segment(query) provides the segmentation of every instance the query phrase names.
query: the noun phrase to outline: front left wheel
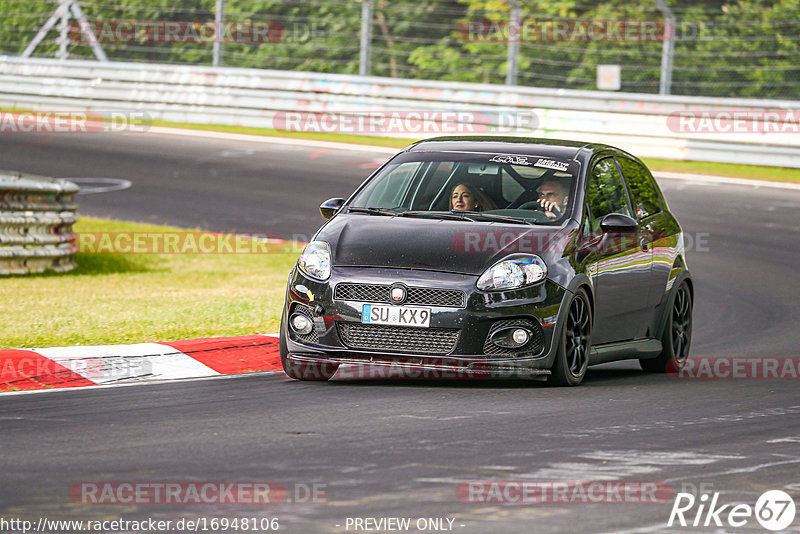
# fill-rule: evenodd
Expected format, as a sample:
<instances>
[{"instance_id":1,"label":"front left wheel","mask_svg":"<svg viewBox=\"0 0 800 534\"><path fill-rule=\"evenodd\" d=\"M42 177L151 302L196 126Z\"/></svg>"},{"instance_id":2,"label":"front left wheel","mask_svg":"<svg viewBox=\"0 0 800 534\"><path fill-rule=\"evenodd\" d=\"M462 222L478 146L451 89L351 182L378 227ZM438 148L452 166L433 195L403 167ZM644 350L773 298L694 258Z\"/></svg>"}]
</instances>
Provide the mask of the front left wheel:
<instances>
[{"instance_id":1,"label":"front left wheel","mask_svg":"<svg viewBox=\"0 0 800 534\"><path fill-rule=\"evenodd\" d=\"M568 314L559 341L559 346L548 382L553 385L564 386L575 386L581 383L587 371L591 344L592 320L592 314L587 295L583 289L579 289L575 294L569 305Z\"/></svg>"}]
</instances>

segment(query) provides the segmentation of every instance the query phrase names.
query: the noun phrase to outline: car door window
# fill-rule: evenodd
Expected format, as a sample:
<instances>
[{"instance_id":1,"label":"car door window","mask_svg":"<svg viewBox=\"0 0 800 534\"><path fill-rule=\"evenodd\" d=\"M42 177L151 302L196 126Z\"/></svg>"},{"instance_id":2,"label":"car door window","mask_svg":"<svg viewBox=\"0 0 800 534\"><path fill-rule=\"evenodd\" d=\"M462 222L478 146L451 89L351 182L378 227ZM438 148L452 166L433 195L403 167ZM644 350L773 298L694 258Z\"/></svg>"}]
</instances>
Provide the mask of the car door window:
<instances>
[{"instance_id":1,"label":"car door window","mask_svg":"<svg viewBox=\"0 0 800 534\"><path fill-rule=\"evenodd\" d=\"M657 187L651 173L642 165L630 159L620 156L617 160L622 170L622 173L628 188L633 206L639 219L643 219L662 211L661 201L657 191Z\"/></svg>"},{"instance_id":2,"label":"car door window","mask_svg":"<svg viewBox=\"0 0 800 534\"><path fill-rule=\"evenodd\" d=\"M631 216L627 197L621 177L613 158L609 157L601 160L593 167L586 194L593 219L592 223L593 229L599 228L599 222L606 215L613 213L619 213Z\"/></svg>"},{"instance_id":3,"label":"car door window","mask_svg":"<svg viewBox=\"0 0 800 534\"><path fill-rule=\"evenodd\" d=\"M432 162L427 164L428 168L421 180L417 191L411 204L411 209L416 210L427 210L434 209L433 202L440 196L452 174L455 167L455 162Z\"/></svg>"},{"instance_id":4,"label":"car door window","mask_svg":"<svg viewBox=\"0 0 800 534\"><path fill-rule=\"evenodd\" d=\"M365 207L374 207L390 209L400 206L417 171L423 162L405 162L388 169L385 179L372 182L362 192L354 205Z\"/></svg>"}]
</instances>

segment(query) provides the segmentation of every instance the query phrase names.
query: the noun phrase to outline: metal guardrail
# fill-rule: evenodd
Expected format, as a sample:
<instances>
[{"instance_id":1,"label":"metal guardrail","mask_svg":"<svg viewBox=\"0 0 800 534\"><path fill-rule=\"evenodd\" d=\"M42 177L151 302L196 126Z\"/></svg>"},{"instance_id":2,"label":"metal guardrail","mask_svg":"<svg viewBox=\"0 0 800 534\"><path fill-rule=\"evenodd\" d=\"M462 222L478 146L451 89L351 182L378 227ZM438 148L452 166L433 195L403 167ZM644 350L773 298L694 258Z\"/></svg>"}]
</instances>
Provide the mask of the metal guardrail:
<instances>
[{"instance_id":1,"label":"metal guardrail","mask_svg":"<svg viewBox=\"0 0 800 534\"><path fill-rule=\"evenodd\" d=\"M72 257L77 250L76 237L71 226L79 219L76 213L77 207L72 198L80 190L76 184L65 180L29 175L11 171L0 171L0 275L39 273L47 271L65 272L77 267Z\"/></svg>"},{"instance_id":2,"label":"metal guardrail","mask_svg":"<svg viewBox=\"0 0 800 534\"><path fill-rule=\"evenodd\" d=\"M323 112L355 115L377 111L470 111L496 117L503 113L528 113L536 117L534 126L529 122L509 134L611 143L644 157L800 167L800 135L796 134L800 117L800 102L772 100L711 98L546 89L500 85L399 79L302 72L176 65L36 59L0 58L0 106L43 111L145 112L150 119L192 123L239 125L271 128L280 126L276 118L287 112ZM741 133L700 133L675 131L675 112L717 112L734 110L744 112L777 111L785 113L782 131L765 132L748 123ZM491 120L488 129L482 123L480 133L502 133ZM407 132L406 138L434 136L435 132Z\"/></svg>"}]
</instances>

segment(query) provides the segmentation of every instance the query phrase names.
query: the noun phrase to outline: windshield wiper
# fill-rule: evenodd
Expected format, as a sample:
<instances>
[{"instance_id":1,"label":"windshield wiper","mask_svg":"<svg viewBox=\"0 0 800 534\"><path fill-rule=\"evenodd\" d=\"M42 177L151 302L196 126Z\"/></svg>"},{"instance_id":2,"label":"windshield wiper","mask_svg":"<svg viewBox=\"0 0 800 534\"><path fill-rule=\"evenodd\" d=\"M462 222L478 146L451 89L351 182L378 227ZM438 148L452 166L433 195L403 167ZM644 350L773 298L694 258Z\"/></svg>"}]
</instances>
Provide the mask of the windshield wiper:
<instances>
[{"instance_id":1,"label":"windshield wiper","mask_svg":"<svg viewBox=\"0 0 800 534\"><path fill-rule=\"evenodd\" d=\"M347 212L366 213L376 215L390 216L394 216L398 215L398 212L387 210L382 208L374 207L349 207Z\"/></svg>"},{"instance_id":2,"label":"windshield wiper","mask_svg":"<svg viewBox=\"0 0 800 534\"><path fill-rule=\"evenodd\" d=\"M397 216L416 216L436 218L452 220L464 220L474 222L474 220L463 214L448 212L416 210L417 211L406 211L395 214Z\"/></svg>"},{"instance_id":3,"label":"windshield wiper","mask_svg":"<svg viewBox=\"0 0 800 534\"><path fill-rule=\"evenodd\" d=\"M453 210L449 213L458 214L467 214L473 216L483 217L492 220L493 220L518 224L535 225L535 223L526 219L503 215L467 210Z\"/></svg>"}]
</instances>

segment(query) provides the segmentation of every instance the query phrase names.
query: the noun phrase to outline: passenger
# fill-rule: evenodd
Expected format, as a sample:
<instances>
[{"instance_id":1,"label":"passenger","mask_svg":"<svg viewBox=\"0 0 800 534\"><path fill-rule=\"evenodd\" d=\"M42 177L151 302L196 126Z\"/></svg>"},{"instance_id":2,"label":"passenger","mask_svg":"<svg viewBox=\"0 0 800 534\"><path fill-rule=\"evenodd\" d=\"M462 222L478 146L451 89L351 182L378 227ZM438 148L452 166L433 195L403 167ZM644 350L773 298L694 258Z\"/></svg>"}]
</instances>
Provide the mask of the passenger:
<instances>
[{"instance_id":1,"label":"passenger","mask_svg":"<svg viewBox=\"0 0 800 534\"><path fill-rule=\"evenodd\" d=\"M481 190L474 186L463 183L459 183L453 188L450 198L450 210L481 211L496 209L493 203Z\"/></svg>"}]
</instances>

